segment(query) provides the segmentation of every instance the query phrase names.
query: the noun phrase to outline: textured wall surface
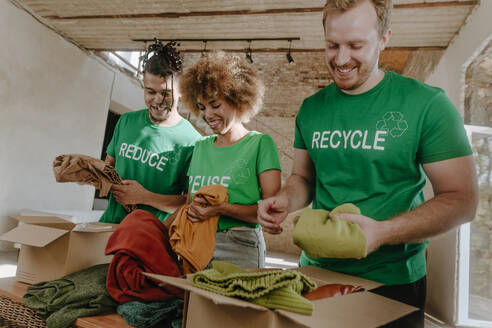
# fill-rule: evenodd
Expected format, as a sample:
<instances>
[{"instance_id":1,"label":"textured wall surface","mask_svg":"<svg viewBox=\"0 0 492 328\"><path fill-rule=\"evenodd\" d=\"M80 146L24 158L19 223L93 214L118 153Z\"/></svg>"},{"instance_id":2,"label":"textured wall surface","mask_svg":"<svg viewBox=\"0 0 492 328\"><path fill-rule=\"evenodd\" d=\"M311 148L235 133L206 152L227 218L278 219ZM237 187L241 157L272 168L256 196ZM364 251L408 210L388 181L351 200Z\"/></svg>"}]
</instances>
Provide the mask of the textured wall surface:
<instances>
[{"instance_id":1,"label":"textured wall surface","mask_svg":"<svg viewBox=\"0 0 492 328\"><path fill-rule=\"evenodd\" d=\"M480 192L480 200L477 215L471 225L470 264L470 293L492 300L492 199L492 135L487 136L483 135L474 137L473 143L474 157L477 168ZM484 126L492 128L492 40L474 60L467 69L466 76L465 120L467 124Z\"/></svg>"}]
</instances>

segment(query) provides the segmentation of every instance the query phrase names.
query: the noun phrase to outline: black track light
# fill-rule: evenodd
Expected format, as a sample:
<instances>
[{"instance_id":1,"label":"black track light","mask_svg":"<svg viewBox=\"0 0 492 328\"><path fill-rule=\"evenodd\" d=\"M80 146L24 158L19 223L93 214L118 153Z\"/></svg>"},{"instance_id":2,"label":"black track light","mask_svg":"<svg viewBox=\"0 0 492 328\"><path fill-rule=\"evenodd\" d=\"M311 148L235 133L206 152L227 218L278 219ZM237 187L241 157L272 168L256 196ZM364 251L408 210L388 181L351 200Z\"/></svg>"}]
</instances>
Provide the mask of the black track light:
<instances>
[{"instance_id":1,"label":"black track light","mask_svg":"<svg viewBox=\"0 0 492 328\"><path fill-rule=\"evenodd\" d=\"M292 40L289 40L289 47L287 55L286 53L286 57L287 59L289 64L293 64L294 62L294 60L291 54L291 48Z\"/></svg>"},{"instance_id":2,"label":"black track light","mask_svg":"<svg viewBox=\"0 0 492 328\"><path fill-rule=\"evenodd\" d=\"M203 40L204 46L204 47L201 53L201 57L204 57L207 50L206 51L207 44L207 40Z\"/></svg>"},{"instance_id":3,"label":"black track light","mask_svg":"<svg viewBox=\"0 0 492 328\"><path fill-rule=\"evenodd\" d=\"M248 40L249 46L247 54L246 52L246 57L251 64L253 64L252 53L251 44L251 40Z\"/></svg>"}]
</instances>

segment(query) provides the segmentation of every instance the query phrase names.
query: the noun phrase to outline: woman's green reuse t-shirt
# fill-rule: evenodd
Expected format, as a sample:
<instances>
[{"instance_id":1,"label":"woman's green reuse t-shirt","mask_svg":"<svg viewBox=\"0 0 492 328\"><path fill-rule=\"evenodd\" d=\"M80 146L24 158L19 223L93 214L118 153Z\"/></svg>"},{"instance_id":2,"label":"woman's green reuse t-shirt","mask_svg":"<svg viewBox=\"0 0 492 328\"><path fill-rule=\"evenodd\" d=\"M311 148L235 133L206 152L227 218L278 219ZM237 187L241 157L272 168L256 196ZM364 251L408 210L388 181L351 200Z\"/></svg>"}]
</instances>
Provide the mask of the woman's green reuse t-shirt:
<instances>
[{"instance_id":1,"label":"woman's green reuse t-shirt","mask_svg":"<svg viewBox=\"0 0 492 328\"><path fill-rule=\"evenodd\" d=\"M248 205L257 204L261 199L261 191L257 176L262 172L273 169L280 170L280 163L277 148L273 140L269 135L251 131L249 134L234 144L226 147L218 147L213 144L217 136L210 136L196 143L188 171L189 181L188 189L190 194L190 200L202 186L216 184L224 185L228 190L228 202L234 204ZM255 228L258 224L250 223L227 216L220 216L218 224L218 231L238 226L243 226Z\"/></svg>"},{"instance_id":2,"label":"woman's green reuse t-shirt","mask_svg":"<svg viewBox=\"0 0 492 328\"><path fill-rule=\"evenodd\" d=\"M294 147L308 151L316 169L316 190L312 208L331 210L342 203L352 203L361 209L362 214L377 220L386 220L401 213L414 209L424 202L423 189L427 179L421 165L472 154L460 115L442 90L391 72L385 72L385 78L372 89L360 95L347 95L332 84L304 101L296 118ZM362 259L311 259L304 252L301 256L301 265L315 265L350 274L391 285L415 282L426 274L425 249L427 242L410 244L386 245Z\"/></svg>"},{"instance_id":3,"label":"woman's green reuse t-shirt","mask_svg":"<svg viewBox=\"0 0 492 328\"><path fill-rule=\"evenodd\" d=\"M112 139L107 149L107 154L115 158L115 168L123 180L136 180L146 189L155 193L172 195L185 193L187 187L186 174L195 142L202 137L187 120L183 119L176 125L171 127L164 127L153 124L149 119L148 109L142 110L123 114L116 125ZM120 223L128 213L124 209L114 198L110 193L108 206L99 221L113 223ZM164 221L170 214L159 210L151 206L138 204L138 207L155 215L159 220Z\"/></svg>"}]
</instances>

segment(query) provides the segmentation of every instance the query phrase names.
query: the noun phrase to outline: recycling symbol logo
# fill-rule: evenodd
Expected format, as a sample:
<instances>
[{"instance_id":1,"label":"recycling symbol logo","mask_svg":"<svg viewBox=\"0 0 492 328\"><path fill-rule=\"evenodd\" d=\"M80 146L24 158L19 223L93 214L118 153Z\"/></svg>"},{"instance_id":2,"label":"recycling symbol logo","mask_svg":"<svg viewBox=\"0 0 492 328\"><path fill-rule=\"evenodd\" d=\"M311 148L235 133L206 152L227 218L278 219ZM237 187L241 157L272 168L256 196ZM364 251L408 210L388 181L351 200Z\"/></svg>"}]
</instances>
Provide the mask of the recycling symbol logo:
<instances>
[{"instance_id":1,"label":"recycling symbol logo","mask_svg":"<svg viewBox=\"0 0 492 328\"><path fill-rule=\"evenodd\" d=\"M398 112L387 112L382 119L377 122L376 129L386 131L391 137L396 138L400 137L406 132L408 128L408 124L404 117L402 113Z\"/></svg>"},{"instance_id":2,"label":"recycling symbol logo","mask_svg":"<svg viewBox=\"0 0 492 328\"><path fill-rule=\"evenodd\" d=\"M234 161L232 165L232 168L228 169L225 175L229 175L236 185L237 184L245 184L248 180L251 175L251 170L247 166L247 161L243 159L239 159L235 161Z\"/></svg>"}]
</instances>

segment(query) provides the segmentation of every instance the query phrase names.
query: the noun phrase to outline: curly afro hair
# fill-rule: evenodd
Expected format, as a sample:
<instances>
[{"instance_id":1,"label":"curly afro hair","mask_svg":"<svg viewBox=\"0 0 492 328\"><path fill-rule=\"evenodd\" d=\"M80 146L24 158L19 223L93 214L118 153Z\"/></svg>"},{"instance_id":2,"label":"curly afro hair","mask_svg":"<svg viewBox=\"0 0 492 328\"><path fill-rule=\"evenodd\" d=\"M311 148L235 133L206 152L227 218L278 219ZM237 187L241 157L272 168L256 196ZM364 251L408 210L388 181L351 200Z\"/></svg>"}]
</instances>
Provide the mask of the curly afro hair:
<instances>
[{"instance_id":1,"label":"curly afro hair","mask_svg":"<svg viewBox=\"0 0 492 328\"><path fill-rule=\"evenodd\" d=\"M242 58L236 55L228 54L221 51L210 53L203 57L182 75L179 82L179 88L183 105L197 115L199 115L199 110L197 104L199 99L224 99L238 111L241 122L245 123L258 113L263 104L264 86L255 69Z\"/></svg>"}]
</instances>

